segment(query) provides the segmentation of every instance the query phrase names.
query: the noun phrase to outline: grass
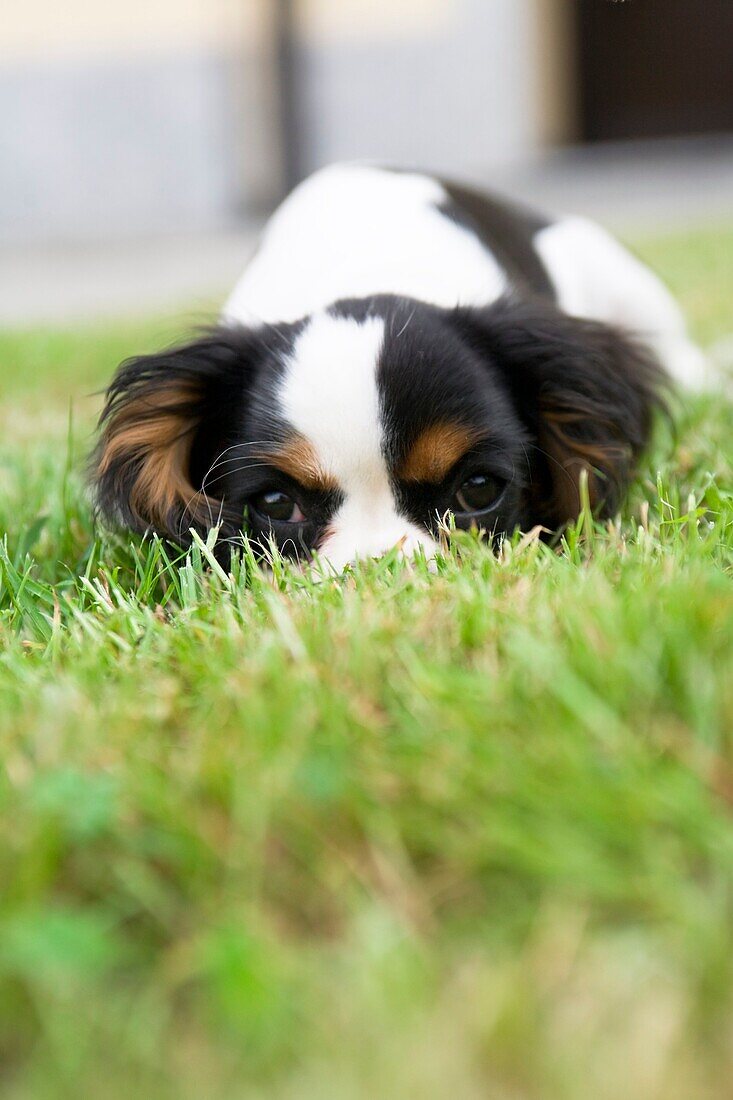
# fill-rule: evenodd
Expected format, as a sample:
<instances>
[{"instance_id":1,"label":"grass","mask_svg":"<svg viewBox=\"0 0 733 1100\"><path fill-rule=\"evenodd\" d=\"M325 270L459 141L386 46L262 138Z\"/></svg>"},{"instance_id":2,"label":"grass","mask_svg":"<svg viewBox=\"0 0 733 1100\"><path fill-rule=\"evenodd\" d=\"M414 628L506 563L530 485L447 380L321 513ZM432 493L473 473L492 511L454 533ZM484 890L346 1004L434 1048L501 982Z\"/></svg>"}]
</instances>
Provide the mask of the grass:
<instances>
[{"instance_id":1,"label":"grass","mask_svg":"<svg viewBox=\"0 0 733 1100\"><path fill-rule=\"evenodd\" d=\"M619 521L601 528L584 516L558 552L517 536L498 558L465 536L432 574L385 558L343 580L317 583L280 568L272 585L245 559L228 574L208 567L205 545L181 561L158 543L98 540L92 528L80 472L99 399L83 396L106 382L117 360L172 336L177 319L67 332L1 333L3 393L0 461L0 788L0 1092L6 1097L283 1098L459 1097L504 1100L711 1100L730 1096L733 1054L733 408L718 399L698 399L680 413L679 439L660 438ZM731 331L733 230L643 242L638 247L672 283L706 344Z\"/></svg>"}]
</instances>

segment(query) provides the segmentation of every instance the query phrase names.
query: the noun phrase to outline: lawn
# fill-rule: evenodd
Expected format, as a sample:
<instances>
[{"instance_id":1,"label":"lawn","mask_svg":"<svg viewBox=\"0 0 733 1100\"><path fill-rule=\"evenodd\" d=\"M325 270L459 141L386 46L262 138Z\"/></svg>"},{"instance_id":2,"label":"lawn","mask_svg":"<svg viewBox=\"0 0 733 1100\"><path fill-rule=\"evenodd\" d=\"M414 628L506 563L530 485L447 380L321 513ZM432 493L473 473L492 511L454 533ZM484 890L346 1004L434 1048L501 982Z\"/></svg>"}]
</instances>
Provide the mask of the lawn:
<instances>
[{"instance_id":1,"label":"lawn","mask_svg":"<svg viewBox=\"0 0 733 1100\"><path fill-rule=\"evenodd\" d=\"M169 340L181 321L169 318L78 331L1 332L0 572L0 1095L10 1098L348 1100L416 1097L422 1100L724 1100L733 1075L733 407L718 398L698 398L678 413L678 438L662 430L620 519L602 528L584 517L556 550L518 536L496 557L466 536L432 574L388 559L319 585L280 568L272 585L245 559L229 574L208 565L205 545L183 561L163 545L98 538L84 496L82 470L102 387L119 359ZM677 291L703 344L733 332L733 228L723 228L635 244Z\"/></svg>"}]
</instances>

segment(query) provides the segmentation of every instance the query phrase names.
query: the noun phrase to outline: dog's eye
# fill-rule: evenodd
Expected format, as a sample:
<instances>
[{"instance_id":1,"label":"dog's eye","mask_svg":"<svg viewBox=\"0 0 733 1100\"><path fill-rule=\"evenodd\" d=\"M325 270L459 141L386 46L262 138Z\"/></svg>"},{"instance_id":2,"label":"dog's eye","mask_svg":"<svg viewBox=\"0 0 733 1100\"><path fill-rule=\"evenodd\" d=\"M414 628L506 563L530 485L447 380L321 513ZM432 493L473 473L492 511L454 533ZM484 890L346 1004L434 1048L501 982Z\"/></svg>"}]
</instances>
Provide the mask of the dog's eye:
<instances>
[{"instance_id":1,"label":"dog's eye","mask_svg":"<svg viewBox=\"0 0 733 1100\"><path fill-rule=\"evenodd\" d=\"M450 509L455 513L461 514L485 512L498 504L505 487L506 483L490 474L478 473L473 475L463 482L455 495Z\"/></svg>"},{"instance_id":2,"label":"dog's eye","mask_svg":"<svg viewBox=\"0 0 733 1100\"><path fill-rule=\"evenodd\" d=\"M305 521L305 517L297 502L286 494L276 490L269 490L256 495L251 501L252 507L262 516L275 521L290 523L297 523Z\"/></svg>"}]
</instances>

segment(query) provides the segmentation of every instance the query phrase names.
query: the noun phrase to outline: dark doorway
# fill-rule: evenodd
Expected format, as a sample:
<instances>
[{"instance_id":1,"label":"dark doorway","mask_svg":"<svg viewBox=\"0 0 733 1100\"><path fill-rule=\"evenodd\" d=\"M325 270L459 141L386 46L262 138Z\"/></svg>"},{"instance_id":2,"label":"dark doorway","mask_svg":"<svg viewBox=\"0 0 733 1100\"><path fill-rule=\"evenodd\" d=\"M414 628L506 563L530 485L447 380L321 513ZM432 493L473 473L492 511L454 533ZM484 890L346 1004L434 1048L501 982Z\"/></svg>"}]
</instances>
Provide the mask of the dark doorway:
<instances>
[{"instance_id":1,"label":"dark doorway","mask_svg":"<svg viewBox=\"0 0 733 1100\"><path fill-rule=\"evenodd\" d=\"M591 142L733 131L733 0L576 0L581 140Z\"/></svg>"}]
</instances>

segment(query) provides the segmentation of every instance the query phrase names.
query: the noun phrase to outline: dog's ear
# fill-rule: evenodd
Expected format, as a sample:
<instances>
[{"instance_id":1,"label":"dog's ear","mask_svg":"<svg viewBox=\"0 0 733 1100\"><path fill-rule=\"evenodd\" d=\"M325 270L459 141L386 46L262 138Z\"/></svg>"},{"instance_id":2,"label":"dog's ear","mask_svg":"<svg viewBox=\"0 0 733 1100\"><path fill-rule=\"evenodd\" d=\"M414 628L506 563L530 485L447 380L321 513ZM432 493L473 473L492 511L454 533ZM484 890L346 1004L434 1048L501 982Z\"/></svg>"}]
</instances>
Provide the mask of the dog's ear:
<instances>
[{"instance_id":1,"label":"dog's ear","mask_svg":"<svg viewBox=\"0 0 733 1100\"><path fill-rule=\"evenodd\" d=\"M223 327L210 331L195 342L153 355L128 360L120 366L109 388L100 422L100 439L91 463L91 480L97 510L106 521L143 533L148 529L182 544L190 541L190 527L204 532L220 520L223 502L204 493L201 482L208 465L225 446L229 428L245 397L253 372L254 354L253 339L246 330Z\"/></svg>"},{"instance_id":2,"label":"dog's ear","mask_svg":"<svg viewBox=\"0 0 733 1100\"><path fill-rule=\"evenodd\" d=\"M503 300L487 308L460 310L459 322L467 339L501 371L519 414L534 437L529 508L531 521L553 528L577 517L581 506L581 474L587 472L590 504L598 516L612 515L619 506L635 470L636 462L649 441L655 410L664 408L665 375L653 353L631 335L606 324L570 317L545 303Z\"/></svg>"}]
</instances>

